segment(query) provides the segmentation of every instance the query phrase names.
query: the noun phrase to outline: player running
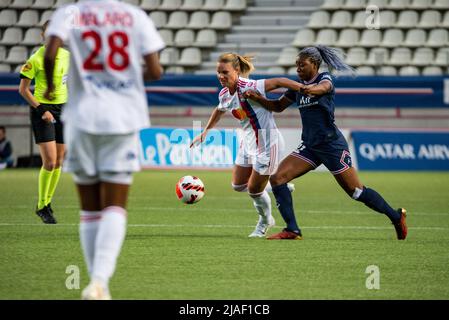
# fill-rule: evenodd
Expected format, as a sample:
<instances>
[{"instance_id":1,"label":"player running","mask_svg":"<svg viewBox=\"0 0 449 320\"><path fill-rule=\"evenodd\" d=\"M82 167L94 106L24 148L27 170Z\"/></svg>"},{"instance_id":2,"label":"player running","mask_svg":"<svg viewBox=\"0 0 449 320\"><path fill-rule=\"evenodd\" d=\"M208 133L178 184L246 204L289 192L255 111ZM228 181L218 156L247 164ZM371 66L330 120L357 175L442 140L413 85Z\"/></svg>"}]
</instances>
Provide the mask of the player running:
<instances>
[{"instance_id":1,"label":"player running","mask_svg":"<svg viewBox=\"0 0 449 320\"><path fill-rule=\"evenodd\" d=\"M287 187L288 182L313 170L321 164L325 165L348 195L354 199L363 203L370 208L387 216L394 225L398 239L403 240L407 237L406 210L402 208L395 210L374 190L363 185L360 181L356 170L352 165L351 157L346 139L334 123L334 109L335 88L330 72L318 72L323 60L330 70L352 70L350 66L344 63L338 55L335 49L324 46L306 47L300 52L296 61L298 75L303 88L297 92L290 90L286 92L277 100L269 100L264 96L255 91L249 91L244 94L245 97L257 101L268 110L275 112L281 112L293 103L298 106L302 121L302 142L295 151L282 161L277 172L270 179L276 199L278 208L287 226L282 232L269 236L268 240L281 239L302 239L302 233L297 224L293 208L292 197Z\"/></svg>"},{"instance_id":2,"label":"player running","mask_svg":"<svg viewBox=\"0 0 449 320\"><path fill-rule=\"evenodd\" d=\"M115 0L79 1L70 7L62 7L56 11L48 28L47 33L49 40L45 54L45 66L47 79L51 79L55 69L55 59L57 50L64 42L68 44L72 53L69 88L70 96L62 115L65 126L64 132L67 142L66 170L72 172L78 189L81 207L80 238L91 281L82 292L82 299L110 299L108 283L113 274L126 232L127 213L126 209L129 187L132 182L132 172L140 170L138 155L138 131L149 126L148 110L143 79L159 79L162 73L158 52L165 46L154 25L142 9ZM45 96L50 97L54 89L53 81L48 81L48 86ZM146 67L143 76L141 63L142 57Z\"/></svg>"},{"instance_id":3,"label":"player running","mask_svg":"<svg viewBox=\"0 0 449 320\"><path fill-rule=\"evenodd\" d=\"M226 111L230 111L234 118L238 120L243 130L243 136L233 171L232 186L235 191L242 192L248 192L259 215L259 220L254 230L248 237L265 237L267 230L275 224L271 211L271 199L267 192L266 188L270 175L276 172L284 146L284 140L276 125L271 111L267 111L256 102L242 97L247 90L257 90L262 95L277 88L286 87L292 90L299 90L303 85L286 78L277 78L257 80L252 80L247 78L254 67L251 61L251 57L243 56L233 53L224 53L217 60L217 75L220 83L223 87L219 94L219 104L214 110L203 132L193 139L191 147L199 143L204 142L209 130L215 126Z\"/></svg>"}]
</instances>

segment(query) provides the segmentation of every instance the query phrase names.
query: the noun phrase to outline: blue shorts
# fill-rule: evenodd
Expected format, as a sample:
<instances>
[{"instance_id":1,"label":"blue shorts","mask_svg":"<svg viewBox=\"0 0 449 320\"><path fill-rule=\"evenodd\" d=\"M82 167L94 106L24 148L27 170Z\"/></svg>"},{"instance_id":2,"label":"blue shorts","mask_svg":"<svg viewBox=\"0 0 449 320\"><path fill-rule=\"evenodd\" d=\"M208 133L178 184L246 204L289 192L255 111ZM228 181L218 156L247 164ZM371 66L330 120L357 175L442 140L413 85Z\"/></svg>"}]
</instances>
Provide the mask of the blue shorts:
<instances>
[{"instance_id":1,"label":"blue shorts","mask_svg":"<svg viewBox=\"0 0 449 320\"><path fill-rule=\"evenodd\" d=\"M301 159L309 163L315 168L322 164L334 175L340 174L341 173L352 167L352 161L350 153L348 149L347 145L344 147L340 145L336 146L329 144L322 145L318 148L311 148L307 147L303 144L300 144L298 148L291 153L291 155Z\"/></svg>"}]
</instances>

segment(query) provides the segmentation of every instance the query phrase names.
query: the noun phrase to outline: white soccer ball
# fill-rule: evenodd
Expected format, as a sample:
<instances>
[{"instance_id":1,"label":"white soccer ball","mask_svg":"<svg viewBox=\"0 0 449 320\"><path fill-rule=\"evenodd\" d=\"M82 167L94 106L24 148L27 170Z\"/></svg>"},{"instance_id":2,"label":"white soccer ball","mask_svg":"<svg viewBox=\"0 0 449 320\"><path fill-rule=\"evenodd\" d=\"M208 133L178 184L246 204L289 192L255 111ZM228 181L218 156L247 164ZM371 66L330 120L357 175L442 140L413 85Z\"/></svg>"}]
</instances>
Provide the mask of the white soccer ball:
<instances>
[{"instance_id":1,"label":"white soccer ball","mask_svg":"<svg viewBox=\"0 0 449 320\"><path fill-rule=\"evenodd\" d=\"M176 185L176 192L178 199L187 204L192 204L197 202L203 198L204 194L204 185L202 181L198 178L194 176L185 176L180 179Z\"/></svg>"}]
</instances>

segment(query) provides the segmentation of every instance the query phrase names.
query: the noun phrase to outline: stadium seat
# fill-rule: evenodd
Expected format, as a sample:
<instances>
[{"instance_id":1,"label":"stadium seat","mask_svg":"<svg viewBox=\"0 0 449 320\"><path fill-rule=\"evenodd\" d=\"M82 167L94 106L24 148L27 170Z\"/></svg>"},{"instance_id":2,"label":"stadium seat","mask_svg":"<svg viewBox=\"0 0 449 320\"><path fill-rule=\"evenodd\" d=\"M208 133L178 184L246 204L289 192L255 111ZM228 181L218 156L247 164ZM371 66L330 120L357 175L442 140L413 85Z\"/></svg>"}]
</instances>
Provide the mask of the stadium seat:
<instances>
[{"instance_id":1,"label":"stadium seat","mask_svg":"<svg viewBox=\"0 0 449 320\"><path fill-rule=\"evenodd\" d=\"M398 19L396 25L396 27L401 28L413 28L417 26L419 17L418 13L416 11L408 10L404 10L399 13Z\"/></svg>"},{"instance_id":2,"label":"stadium seat","mask_svg":"<svg viewBox=\"0 0 449 320\"><path fill-rule=\"evenodd\" d=\"M439 48L436 54L435 61L434 59L433 65L437 66L441 66L445 67L449 66L449 47L445 47L443 48Z\"/></svg>"},{"instance_id":3,"label":"stadium seat","mask_svg":"<svg viewBox=\"0 0 449 320\"><path fill-rule=\"evenodd\" d=\"M330 22L330 16L328 12L324 11L316 11L312 13L308 22L307 27L311 29L317 29L324 28L328 26Z\"/></svg>"},{"instance_id":4,"label":"stadium seat","mask_svg":"<svg viewBox=\"0 0 449 320\"><path fill-rule=\"evenodd\" d=\"M166 47L168 48L163 49L160 55L160 63L164 66L172 66L176 63L179 58L179 53L178 49L171 47Z\"/></svg>"},{"instance_id":5,"label":"stadium seat","mask_svg":"<svg viewBox=\"0 0 449 320\"><path fill-rule=\"evenodd\" d=\"M55 4L53 5L53 9L56 9L62 6L70 4L74 2L73 0L56 0Z\"/></svg>"},{"instance_id":6,"label":"stadium seat","mask_svg":"<svg viewBox=\"0 0 449 320\"><path fill-rule=\"evenodd\" d=\"M366 6L366 0L346 0L344 5L343 8L347 10L357 10L364 9Z\"/></svg>"},{"instance_id":7,"label":"stadium seat","mask_svg":"<svg viewBox=\"0 0 449 320\"><path fill-rule=\"evenodd\" d=\"M298 49L294 47L285 47L281 52L279 57L276 62L277 66L289 67L294 65L298 54Z\"/></svg>"},{"instance_id":8,"label":"stadium seat","mask_svg":"<svg viewBox=\"0 0 449 320\"><path fill-rule=\"evenodd\" d=\"M20 64L16 65L13 71L15 73L20 73L21 69L22 69L23 65L21 62Z\"/></svg>"},{"instance_id":9,"label":"stadium seat","mask_svg":"<svg viewBox=\"0 0 449 320\"><path fill-rule=\"evenodd\" d=\"M382 66L376 70L376 75L385 76L395 76L397 75L397 71L395 67L391 66Z\"/></svg>"},{"instance_id":10,"label":"stadium seat","mask_svg":"<svg viewBox=\"0 0 449 320\"><path fill-rule=\"evenodd\" d=\"M38 12L37 10L24 10L20 15L18 22L17 21L16 26L27 27L29 27L37 25L39 21Z\"/></svg>"},{"instance_id":11,"label":"stadium seat","mask_svg":"<svg viewBox=\"0 0 449 320\"><path fill-rule=\"evenodd\" d=\"M333 13L329 26L331 28L345 28L350 26L352 19L351 13L348 11L340 10L342 11L337 11Z\"/></svg>"},{"instance_id":12,"label":"stadium seat","mask_svg":"<svg viewBox=\"0 0 449 320\"><path fill-rule=\"evenodd\" d=\"M184 74L185 71L183 67L181 66L169 66L171 67L167 67L164 71L164 73L169 74Z\"/></svg>"},{"instance_id":13,"label":"stadium seat","mask_svg":"<svg viewBox=\"0 0 449 320\"><path fill-rule=\"evenodd\" d=\"M9 8L20 9L26 9L30 7L32 5L33 1L34 0L13 0L11 4L10 3Z\"/></svg>"},{"instance_id":14,"label":"stadium seat","mask_svg":"<svg viewBox=\"0 0 449 320\"><path fill-rule=\"evenodd\" d=\"M0 9L1 9L9 7L10 3L11 5L12 0L0 0Z\"/></svg>"},{"instance_id":15,"label":"stadium seat","mask_svg":"<svg viewBox=\"0 0 449 320\"><path fill-rule=\"evenodd\" d=\"M367 61L365 63L366 65L370 65L377 66L384 65L389 59L389 53L387 49L385 48L379 47L377 48L372 48L369 52Z\"/></svg>"},{"instance_id":16,"label":"stadium seat","mask_svg":"<svg viewBox=\"0 0 449 320\"><path fill-rule=\"evenodd\" d=\"M225 11L220 11L214 13L211 19L211 23L209 26L209 28L220 30L223 30L231 28L232 24L232 18L230 13Z\"/></svg>"},{"instance_id":17,"label":"stadium seat","mask_svg":"<svg viewBox=\"0 0 449 320\"><path fill-rule=\"evenodd\" d=\"M434 59L434 53L432 49L428 48L420 48L416 49L413 55L412 63L411 64L415 66L424 66L431 65Z\"/></svg>"},{"instance_id":18,"label":"stadium seat","mask_svg":"<svg viewBox=\"0 0 449 320\"><path fill-rule=\"evenodd\" d=\"M275 74L281 75L285 74L285 69L283 67L277 66L272 66L274 67L269 67L267 70L267 74L273 74L277 75Z\"/></svg>"},{"instance_id":19,"label":"stadium seat","mask_svg":"<svg viewBox=\"0 0 449 320\"><path fill-rule=\"evenodd\" d=\"M434 29L429 32L428 40L427 38L426 46L436 48L444 46L449 46L449 31L445 29Z\"/></svg>"},{"instance_id":20,"label":"stadium seat","mask_svg":"<svg viewBox=\"0 0 449 320\"><path fill-rule=\"evenodd\" d=\"M205 0L204 4L201 9L201 10L212 11L218 11L223 10L224 6L224 0Z\"/></svg>"},{"instance_id":21,"label":"stadium seat","mask_svg":"<svg viewBox=\"0 0 449 320\"><path fill-rule=\"evenodd\" d=\"M439 26L441 21L441 13L435 10L425 10L421 15L421 17L418 26L420 28L435 28Z\"/></svg>"},{"instance_id":22,"label":"stadium seat","mask_svg":"<svg viewBox=\"0 0 449 320\"><path fill-rule=\"evenodd\" d=\"M395 26L396 22L396 14L394 11L390 10L382 10L379 12L380 26L383 29L391 28Z\"/></svg>"},{"instance_id":23,"label":"stadium seat","mask_svg":"<svg viewBox=\"0 0 449 320\"><path fill-rule=\"evenodd\" d=\"M7 51L5 46L1 45L0 46L0 61L4 61L6 58L6 53Z\"/></svg>"},{"instance_id":24,"label":"stadium seat","mask_svg":"<svg viewBox=\"0 0 449 320\"><path fill-rule=\"evenodd\" d=\"M359 31L355 29L345 29L340 32L338 42L337 40L336 45L337 47L346 48L353 47L358 44L359 38Z\"/></svg>"},{"instance_id":25,"label":"stadium seat","mask_svg":"<svg viewBox=\"0 0 449 320\"><path fill-rule=\"evenodd\" d=\"M403 10L409 6L410 0L390 0L388 7L388 8L396 10Z\"/></svg>"},{"instance_id":26,"label":"stadium seat","mask_svg":"<svg viewBox=\"0 0 449 320\"><path fill-rule=\"evenodd\" d=\"M328 46L332 46L336 43L337 39L337 33L335 30L331 29L323 29L319 31L316 37L316 43L319 44Z\"/></svg>"},{"instance_id":27,"label":"stadium seat","mask_svg":"<svg viewBox=\"0 0 449 320\"><path fill-rule=\"evenodd\" d=\"M247 1L245 0L227 0L226 3L226 4L223 8L223 10L228 11L232 11L230 12L237 11L242 11L246 9L247 7Z\"/></svg>"},{"instance_id":28,"label":"stadium seat","mask_svg":"<svg viewBox=\"0 0 449 320\"><path fill-rule=\"evenodd\" d=\"M163 28L167 23L167 16L166 12L158 11L152 11L149 15L150 18L153 22L156 28Z\"/></svg>"},{"instance_id":29,"label":"stadium seat","mask_svg":"<svg viewBox=\"0 0 449 320\"><path fill-rule=\"evenodd\" d=\"M420 74L419 70L417 67L413 66L404 66L400 68L398 74L401 76L419 76Z\"/></svg>"},{"instance_id":30,"label":"stadium seat","mask_svg":"<svg viewBox=\"0 0 449 320\"><path fill-rule=\"evenodd\" d=\"M148 11L157 10L160 4L161 4L161 0L142 0L140 7L144 10Z\"/></svg>"},{"instance_id":31,"label":"stadium seat","mask_svg":"<svg viewBox=\"0 0 449 320\"><path fill-rule=\"evenodd\" d=\"M0 72L4 72L7 73L11 72L11 68L9 64L5 64L1 63L0 66ZM4 61L2 60L0 60L0 61Z\"/></svg>"},{"instance_id":32,"label":"stadium seat","mask_svg":"<svg viewBox=\"0 0 449 320\"><path fill-rule=\"evenodd\" d=\"M5 9L5 10L0 11L0 26L3 27L12 26L16 24L17 20L17 14L16 10Z\"/></svg>"},{"instance_id":33,"label":"stadium seat","mask_svg":"<svg viewBox=\"0 0 449 320\"><path fill-rule=\"evenodd\" d=\"M196 41L194 42L194 46L203 48L214 47L217 43L217 35L215 31L216 30L206 29L201 29L203 30L199 30L196 37Z\"/></svg>"},{"instance_id":34,"label":"stadium seat","mask_svg":"<svg viewBox=\"0 0 449 320\"><path fill-rule=\"evenodd\" d=\"M22 41L23 35L22 29L13 27L11 27L6 29L0 42L3 45L14 45L19 43Z\"/></svg>"},{"instance_id":35,"label":"stadium seat","mask_svg":"<svg viewBox=\"0 0 449 320\"><path fill-rule=\"evenodd\" d=\"M437 9L448 9L449 7L449 0L435 0L433 4L432 8Z\"/></svg>"},{"instance_id":36,"label":"stadium seat","mask_svg":"<svg viewBox=\"0 0 449 320\"><path fill-rule=\"evenodd\" d=\"M338 10L342 8L343 8L345 0L324 0L324 2L321 6L320 9L323 10Z\"/></svg>"},{"instance_id":37,"label":"stadium seat","mask_svg":"<svg viewBox=\"0 0 449 320\"><path fill-rule=\"evenodd\" d=\"M384 32L383 39L380 45L383 47L387 47L391 48L396 47L401 45L404 39L404 35L402 30L398 29L389 29Z\"/></svg>"},{"instance_id":38,"label":"stadium seat","mask_svg":"<svg viewBox=\"0 0 449 320\"><path fill-rule=\"evenodd\" d=\"M391 54L390 60L388 62L389 65L397 66L401 66L408 65L411 63L411 56L412 58L411 50L408 48L394 48Z\"/></svg>"},{"instance_id":39,"label":"stadium seat","mask_svg":"<svg viewBox=\"0 0 449 320\"><path fill-rule=\"evenodd\" d=\"M428 66L423 68L422 73L423 76L434 76L443 75L443 71L440 67L436 66Z\"/></svg>"},{"instance_id":40,"label":"stadium seat","mask_svg":"<svg viewBox=\"0 0 449 320\"><path fill-rule=\"evenodd\" d=\"M167 24L163 27L169 29L181 29L186 27L188 22L188 15L186 12L182 11L175 11L170 14Z\"/></svg>"},{"instance_id":41,"label":"stadium seat","mask_svg":"<svg viewBox=\"0 0 449 320\"><path fill-rule=\"evenodd\" d=\"M176 47L188 47L193 45L195 37L195 34L193 30L187 29L181 29L176 32L174 39L174 43Z\"/></svg>"},{"instance_id":42,"label":"stadium seat","mask_svg":"<svg viewBox=\"0 0 449 320\"><path fill-rule=\"evenodd\" d=\"M191 14L190 17L189 24L188 22L187 28L192 29L203 29L207 27L209 25L210 21L210 17L208 12L202 11L196 11Z\"/></svg>"},{"instance_id":43,"label":"stadium seat","mask_svg":"<svg viewBox=\"0 0 449 320\"><path fill-rule=\"evenodd\" d=\"M365 29L366 27L366 23L367 15L365 11L358 11L354 13L353 17L353 21L351 27L354 28L361 29Z\"/></svg>"},{"instance_id":44,"label":"stadium seat","mask_svg":"<svg viewBox=\"0 0 449 320\"><path fill-rule=\"evenodd\" d=\"M381 10L387 9L389 0L368 0L367 3L367 7L370 6L376 6Z\"/></svg>"},{"instance_id":45,"label":"stadium seat","mask_svg":"<svg viewBox=\"0 0 449 320\"><path fill-rule=\"evenodd\" d=\"M368 47L375 47L380 45L382 38L382 34L380 30L376 30L372 29L373 30L364 30L361 35L360 40L358 44L359 46Z\"/></svg>"},{"instance_id":46,"label":"stadium seat","mask_svg":"<svg viewBox=\"0 0 449 320\"><path fill-rule=\"evenodd\" d=\"M55 0L35 0L32 5L31 8L36 9L50 9L53 7Z\"/></svg>"},{"instance_id":47,"label":"stadium seat","mask_svg":"<svg viewBox=\"0 0 449 320\"><path fill-rule=\"evenodd\" d=\"M174 11L179 9L182 4L182 0L162 0L162 3L159 5L158 10L167 11Z\"/></svg>"},{"instance_id":48,"label":"stadium seat","mask_svg":"<svg viewBox=\"0 0 449 320\"><path fill-rule=\"evenodd\" d=\"M411 29L407 31L403 45L407 47L419 47L423 46L426 42L426 32L422 29Z\"/></svg>"},{"instance_id":49,"label":"stadium seat","mask_svg":"<svg viewBox=\"0 0 449 320\"><path fill-rule=\"evenodd\" d=\"M173 43L174 38L173 31L171 30L165 29L162 29L158 30L166 46L173 46L174 42Z\"/></svg>"},{"instance_id":50,"label":"stadium seat","mask_svg":"<svg viewBox=\"0 0 449 320\"><path fill-rule=\"evenodd\" d=\"M176 63L178 66L191 67L199 66L201 64L202 60L201 56L201 52L199 48L189 47L191 48L186 48L181 52L181 56L177 63Z\"/></svg>"},{"instance_id":51,"label":"stadium seat","mask_svg":"<svg viewBox=\"0 0 449 320\"><path fill-rule=\"evenodd\" d=\"M289 67L287 70L287 74L290 75L297 75L297 67L295 66L291 66L293 67Z\"/></svg>"},{"instance_id":52,"label":"stadium seat","mask_svg":"<svg viewBox=\"0 0 449 320\"><path fill-rule=\"evenodd\" d=\"M367 55L366 49L358 47L354 47L349 49L347 54L346 57L345 62L351 66L360 66L366 63Z\"/></svg>"},{"instance_id":53,"label":"stadium seat","mask_svg":"<svg viewBox=\"0 0 449 320\"><path fill-rule=\"evenodd\" d=\"M120 0L123 2L137 6L140 6L140 0Z\"/></svg>"},{"instance_id":54,"label":"stadium seat","mask_svg":"<svg viewBox=\"0 0 449 320\"><path fill-rule=\"evenodd\" d=\"M432 5L433 0L411 0L411 2L409 6L409 8L419 10L424 10L431 7Z\"/></svg>"},{"instance_id":55,"label":"stadium seat","mask_svg":"<svg viewBox=\"0 0 449 320\"><path fill-rule=\"evenodd\" d=\"M28 57L28 52L26 47L22 46L13 46L9 51L7 58L3 61L12 64L16 64L20 63L21 64L25 63Z\"/></svg>"},{"instance_id":56,"label":"stadium seat","mask_svg":"<svg viewBox=\"0 0 449 320\"><path fill-rule=\"evenodd\" d=\"M42 30L39 28L30 28L26 30L24 38L21 44L26 45L36 45L42 42L43 40L41 34Z\"/></svg>"},{"instance_id":57,"label":"stadium seat","mask_svg":"<svg viewBox=\"0 0 449 320\"><path fill-rule=\"evenodd\" d=\"M315 33L313 30L309 29L300 29L296 34L294 39L292 43L293 46L298 47L304 47L313 45L315 42Z\"/></svg>"},{"instance_id":58,"label":"stadium seat","mask_svg":"<svg viewBox=\"0 0 449 320\"><path fill-rule=\"evenodd\" d=\"M356 69L356 74L362 76L373 76L375 75L375 71L372 67L368 66L361 66Z\"/></svg>"},{"instance_id":59,"label":"stadium seat","mask_svg":"<svg viewBox=\"0 0 449 320\"><path fill-rule=\"evenodd\" d=\"M179 9L185 11L195 11L200 10L203 5L203 0L184 0L183 3Z\"/></svg>"},{"instance_id":60,"label":"stadium seat","mask_svg":"<svg viewBox=\"0 0 449 320\"><path fill-rule=\"evenodd\" d=\"M46 21L50 20L50 19L54 12L54 10L45 10L42 14L40 20L38 24L38 26L43 26L43 25Z\"/></svg>"}]
</instances>

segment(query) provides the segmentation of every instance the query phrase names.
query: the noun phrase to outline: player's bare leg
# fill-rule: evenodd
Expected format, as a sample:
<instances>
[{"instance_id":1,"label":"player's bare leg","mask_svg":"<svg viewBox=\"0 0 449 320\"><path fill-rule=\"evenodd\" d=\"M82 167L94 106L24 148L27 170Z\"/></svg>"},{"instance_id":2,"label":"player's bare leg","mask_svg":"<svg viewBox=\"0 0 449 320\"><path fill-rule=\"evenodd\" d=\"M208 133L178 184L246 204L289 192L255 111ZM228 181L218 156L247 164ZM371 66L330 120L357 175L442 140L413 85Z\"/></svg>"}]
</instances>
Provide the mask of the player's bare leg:
<instances>
[{"instance_id":1,"label":"player's bare leg","mask_svg":"<svg viewBox=\"0 0 449 320\"><path fill-rule=\"evenodd\" d=\"M248 190L248 182L250 178L252 172L252 168L251 166L247 167L236 165L235 165L233 169L232 178L232 186L235 191L240 192L247 192Z\"/></svg>"}]
</instances>

